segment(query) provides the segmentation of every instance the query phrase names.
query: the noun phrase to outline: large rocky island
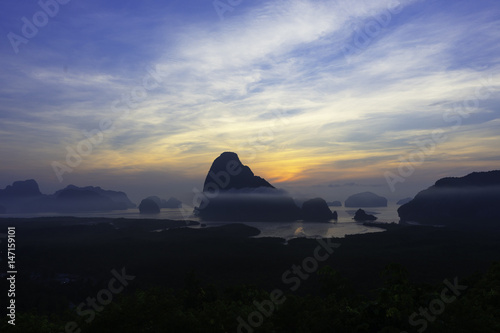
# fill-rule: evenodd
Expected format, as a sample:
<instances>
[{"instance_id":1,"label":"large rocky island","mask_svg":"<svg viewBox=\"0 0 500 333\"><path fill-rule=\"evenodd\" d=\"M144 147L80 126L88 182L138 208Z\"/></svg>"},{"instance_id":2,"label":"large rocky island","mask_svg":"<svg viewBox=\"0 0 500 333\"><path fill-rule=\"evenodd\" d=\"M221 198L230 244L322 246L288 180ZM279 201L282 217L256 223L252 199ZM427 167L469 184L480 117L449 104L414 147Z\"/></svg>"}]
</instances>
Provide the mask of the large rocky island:
<instances>
[{"instance_id":1,"label":"large rocky island","mask_svg":"<svg viewBox=\"0 0 500 333\"><path fill-rule=\"evenodd\" d=\"M500 218L500 171L491 171L489 172L476 172L460 178L449 177L438 180L433 186L418 193L412 201L401 206L398 211L402 223L415 222L423 224L474 227L497 226Z\"/></svg>"},{"instance_id":2,"label":"large rocky island","mask_svg":"<svg viewBox=\"0 0 500 333\"><path fill-rule=\"evenodd\" d=\"M205 179L202 198L199 206L195 211L202 220L223 221L292 221L300 218L300 210L291 197L284 192L277 189L264 179L255 175L248 166L243 165L236 153L225 152L215 159Z\"/></svg>"},{"instance_id":3,"label":"large rocky island","mask_svg":"<svg viewBox=\"0 0 500 333\"><path fill-rule=\"evenodd\" d=\"M309 221L327 222L335 217L324 200L320 198L308 200L300 208L295 202L285 191L276 188L263 178L255 175L248 166L242 164L237 154L232 152L224 152L214 160L204 181L203 193L201 193L199 206L195 208L195 212L202 220L213 221L293 221L303 219Z\"/></svg>"}]
</instances>

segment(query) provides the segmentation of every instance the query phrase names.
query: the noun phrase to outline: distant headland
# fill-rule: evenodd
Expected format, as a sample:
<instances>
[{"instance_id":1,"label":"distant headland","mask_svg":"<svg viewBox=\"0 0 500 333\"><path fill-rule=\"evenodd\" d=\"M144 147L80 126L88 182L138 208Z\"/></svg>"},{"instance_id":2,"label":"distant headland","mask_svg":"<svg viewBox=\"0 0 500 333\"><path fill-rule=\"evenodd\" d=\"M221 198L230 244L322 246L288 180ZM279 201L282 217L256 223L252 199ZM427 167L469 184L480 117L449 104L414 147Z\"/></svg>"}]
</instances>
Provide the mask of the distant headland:
<instances>
[{"instance_id":1,"label":"distant headland","mask_svg":"<svg viewBox=\"0 0 500 333\"><path fill-rule=\"evenodd\" d=\"M460 178L444 178L439 180L432 186L418 193L413 200L401 206L398 210L401 222L406 223L416 222L425 224L472 227L482 227L490 225L497 226L500 219L500 170L485 172L476 172Z\"/></svg>"},{"instance_id":2,"label":"distant headland","mask_svg":"<svg viewBox=\"0 0 500 333\"><path fill-rule=\"evenodd\" d=\"M0 191L0 204L3 208L3 213L37 213L46 212L69 213L96 211L124 210L136 207L135 203L132 203L124 192L105 190L100 187L79 187L71 185L50 195L42 194L36 181L32 179L24 181L17 181Z\"/></svg>"}]
</instances>

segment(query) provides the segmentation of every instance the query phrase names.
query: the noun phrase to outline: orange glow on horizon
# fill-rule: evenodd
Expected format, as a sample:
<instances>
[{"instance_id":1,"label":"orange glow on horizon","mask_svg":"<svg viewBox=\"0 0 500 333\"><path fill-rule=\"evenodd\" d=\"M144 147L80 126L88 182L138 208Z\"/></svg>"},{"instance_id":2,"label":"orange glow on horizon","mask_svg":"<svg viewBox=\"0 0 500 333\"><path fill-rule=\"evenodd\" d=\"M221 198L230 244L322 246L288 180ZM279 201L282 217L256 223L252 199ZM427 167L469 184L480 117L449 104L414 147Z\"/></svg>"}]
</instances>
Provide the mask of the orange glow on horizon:
<instances>
[{"instance_id":1,"label":"orange glow on horizon","mask_svg":"<svg viewBox=\"0 0 500 333\"><path fill-rule=\"evenodd\" d=\"M384 173L389 171L397 174L400 163L394 151L343 149L333 151L302 149L284 149L276 151L270 150L250 153L243 151L236 151L243 165L250 167L254 174L263 178L275 186L285 182L293 186L307 183L314 184L332 181L340 181L344 179L372 179L376 178L385 181ZM124 175L138 174L151 172L175 175L183 179L189 179L202 182L206 175L212 163L222 152L232 150L222 148L216 152L212 151L204 151L188 154L173 151L165 147L157 146L146 150L141 151L131 150L116 151L110 150L98 150L93 154L87 157L78 169L78 173L93 172L105 172L109 174ZM464 168L498 169L494 161L475 160L471 159L476 151L471 147L464 147L457 149L458 144L451 140L439 146L439 151L426 157L424 163L415 168L421 172L428 169L453 169L459 161ZM439 154L443 149L449 152L446 156L446 160ZM401 156L407 156L407 152L402 152Z\"/></svg>"}]
</instances>

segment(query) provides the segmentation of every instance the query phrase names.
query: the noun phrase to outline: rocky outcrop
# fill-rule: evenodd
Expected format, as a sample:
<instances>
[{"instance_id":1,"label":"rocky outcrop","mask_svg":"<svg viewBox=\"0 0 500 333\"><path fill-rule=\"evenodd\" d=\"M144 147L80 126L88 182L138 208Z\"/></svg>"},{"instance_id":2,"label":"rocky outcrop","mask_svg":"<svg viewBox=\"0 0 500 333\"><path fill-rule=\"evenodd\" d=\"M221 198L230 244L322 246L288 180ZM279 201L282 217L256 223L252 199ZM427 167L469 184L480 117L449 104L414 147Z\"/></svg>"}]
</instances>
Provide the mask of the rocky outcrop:
<instances>
[{"instance_id":1,"label":"rocky outcrop","mask_svg":"<svg viewBox=\"0 0 500 333\"><path fill-rule=\"evenodd\" d=\"M3 212L14 213L28 211L32 211L37 205L32 203L39 201L45 196L40 192L39 187L36 181L32 179L28 180L22 181L15 181L12 185L8 185L5 189L0 189L0 204L3 208Z\"/></svg>"},{"instance_id":2,"label":"rocky outcrop","mask_svg":"<svg viewBox=\"0 0 500 333\"><path fill-rule=\"evenodd\" d=\"M163 200L157 196L150 196L145 199L146 200L151 200L155 202L159 208L163 208L162 201L164 202L166 200Z\"/></svg>"},{"instance_id":3,"label":"rocky outcrop","mask_svg":"<svg viewBox=\"0 0 500 333\"><path fill-rule=\"evenodd\" d=\"M399 207L398 212L401 222L416 222L424 224L460 226L484 226L489 225L500 219L500 171L472 173L460 178L444 178L439 180L431 187L418 193L412 201Z\"/></svg>"},{"instance_id":4,"label":"rocky outcrop","mask_svg":"<svg viewBox=\"0 0 500 333\"><path fill-rule=\"evenodd\" d=\"M197 199L199 206L195 208L195 212L202 220L223 221L292 221L300 219L301 213L300 209L295 203L292 198L283 191L277 189L264 179L254 175L250 168L242 164L237 154L229 152L225 152L215 159L205 179L203 192L198 194Z\"/></svg>"},{"instance_id":5,"label":"rocky outcrop","mask_svg":"<svg viewBox=\"0 0 500 333\"><path fill-rule=\"evenodd\" d=\"M43 212L66 213L97 211L106 211L127 209L135 206L128 198L126 194L123 192L105 190L99 187L79 187L70 185L63 189L55 192L53 195L46 195L41 193L36 180L28 180L26 181L16 181L11 186L7 186L4 190L0 190L0 204L5 207L9 213L38 213Z\"/></svg>"},{"instance_id":6,"label":"rocky outcrop","mask_svg":"<svg viewBox=\"0 0 500 333\"><path fill-rule=\"evenodd\" d=\"M237 154L230 152L225 152L215 159L205 179L203 190L207 192L226 191L232 189L242 189L249 188L249 189L261 187L274 188L271 184L261 177L255 176L249 167L242 164Z\"/></svg>"},{"instance_id":7,"label":"rocky outcrop","mask_svg":"<svg viewBox=\"0 0 500 333\"><path fill-rule=\"evenodd\" d=\"M160 208L158 204L153 200L149 198L147 198L142 200L139 206L139 210L141 214L159 214L160 212Z\"/></svg>"},{"instance_id":8,"label":"rocky outcrop","mask_svg":"<svg viewBox=\"0 0 500 333\"><path fill-rule=\"evenodd\" d=\"M358 209L355 214L353 219L356 221L360 222L367 221L373 221L378 220L376 219L378 218L373 215L368 214L362 209Z\"/></svg>"},{"instance_id":9,"label":"rocky outcrop","mask_svg":"<svg viewBox=\"0 0 500 333\"><path fill-rule=\"evenodd\" d=\"M112 200L117 205L112 209L123 209L134 208L137 206L131 202L126 193L119 191L105 190L100 187L89 186L83 187L78 187L74 185L68 185L65 189L61 190L55 192L55 196L58 196L61 191L69 190L84 191L89 191L94 192L100 195L108 198Z\"/></svg>"},{"instance_id":10,"label":"rocky outcrop","mask_svg":"<svg viewBox=\"0 0 500 333\"><path fill-rule=\"evenodd\" d=\"M301 209L302 215L303 220L308 221L328 221L333 219L333 215L327 204L325 200L321 198L315 198L304 202Z\"/></svg>"},{"instance_id":11,"label":"rocky outcrop","mask_svg":"<svg viewBox=\"0 0 500 333\"><path fill-rule=\"evenodd\" d=\"M352 195L345 201L345 207L387 207L387 199L374 193L370 192L365 192Z\"/></svg>"},{"instance_id":12,"label":"rocky outcrop","mask_svg":"<svg viewBox=\"0 0 500 333\"><path fill-rule=\"evenodd\" d=\"M4 190L0 190L0 197L9 198L19 198L36 197L42 195L39 189L39 187L36 181L32 179L24 181L15 181L12 185L8 185Z\"/></svg>"}]
</instances>

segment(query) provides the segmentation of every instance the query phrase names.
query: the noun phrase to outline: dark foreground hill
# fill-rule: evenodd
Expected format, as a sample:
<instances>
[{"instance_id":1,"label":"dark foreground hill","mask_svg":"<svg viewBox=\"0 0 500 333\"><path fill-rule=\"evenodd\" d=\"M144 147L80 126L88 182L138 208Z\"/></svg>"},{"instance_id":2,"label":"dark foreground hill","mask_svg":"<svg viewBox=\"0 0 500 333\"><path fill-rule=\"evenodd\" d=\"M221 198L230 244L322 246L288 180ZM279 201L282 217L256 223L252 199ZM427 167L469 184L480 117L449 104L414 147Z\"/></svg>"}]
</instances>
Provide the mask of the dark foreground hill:
<instances>
[{"instance_id":1,"label":"dark foreground hill","mask_svg":"<svg viewBox=\"0 0 500 333\"><path fill-rule=\"evenodd\" d=\"M435 305L445 287L456 284L461 288L454 291L446 288L445 297L457 296L452 303L447 303L438 320L426 322L426 332L496 332L500 324L497 304L500 291L500 267L490 265L500 258L500 237L496 234L428 227L390 226L386 232L351 236L341 239L294 239L285 245L284 240L275 238L250 238L258 234L258 230L249 226L233 224L215 228L187 229L184 221L107 219L41 218L35 219L0 219L0 231L15 225L17 236L16 262L20 268L16 283L17 318L15 327L9 326L5 315L0 324L1 332L65 332L64 326L71 322L84 332L237 332L240 325L260 323L258 332L317 332L410 332L423 328L423 324L410 325L409 318L416 311L414 319L423 320L418 311ZM7 280L0 279L0 290L8 290ZM117 272L129 279L118 283L116 277ZM95 308L87 302L96 299ZM270 299L278 300L279 304L269 303ZM167 228L163 233L152 231Z\"/></svg>"}]
</instances>

